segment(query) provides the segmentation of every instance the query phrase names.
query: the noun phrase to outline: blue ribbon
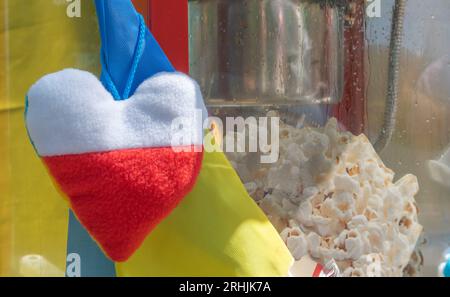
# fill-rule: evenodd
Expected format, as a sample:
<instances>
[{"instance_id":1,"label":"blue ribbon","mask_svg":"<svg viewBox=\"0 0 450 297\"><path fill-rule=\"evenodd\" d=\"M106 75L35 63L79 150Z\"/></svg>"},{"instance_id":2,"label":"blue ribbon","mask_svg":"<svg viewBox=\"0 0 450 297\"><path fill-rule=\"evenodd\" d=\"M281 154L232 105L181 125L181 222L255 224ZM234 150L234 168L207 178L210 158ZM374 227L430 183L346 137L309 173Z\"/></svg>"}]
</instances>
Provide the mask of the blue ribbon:
<instances>
[{"instance_id":1,"label":"blue ribbon","mask_svg":"<svg viewBox=\"0 0 450 297\"><path fill-rule=\"evenodd\" d=\"M100 54L101 58L102 71L100 80L116 100L123 100L129 98L143 81L159 72L174 72L174 68L146 26L143 17L137 13L130 0L95 0L97 14L102 45ZM114 262L108 259L70 210L67 250L67 268L80 267L80 276L116 276ZM79 266L73 265L78 258L80 261ZM66 271L66 275L73 275L72 271Z\"/></svg>"}]
</instances>

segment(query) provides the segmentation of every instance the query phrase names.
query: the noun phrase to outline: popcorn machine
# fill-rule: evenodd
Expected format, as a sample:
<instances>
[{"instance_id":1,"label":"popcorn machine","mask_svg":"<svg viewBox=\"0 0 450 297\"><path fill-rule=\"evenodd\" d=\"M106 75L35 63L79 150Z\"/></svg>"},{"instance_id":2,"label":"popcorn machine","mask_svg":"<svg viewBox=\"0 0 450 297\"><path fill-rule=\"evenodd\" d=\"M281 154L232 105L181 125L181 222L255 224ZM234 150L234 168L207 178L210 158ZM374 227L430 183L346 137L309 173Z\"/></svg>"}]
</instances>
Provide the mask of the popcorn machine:
<instances>
[{"instance_id":1,"label":"popcorn machine","mask_svg":"<svg viewBox=\"0 0 450 297\"><path fill-rule=\"evenodd\" d=\"M278 116L281 120L279 161L273 164L260 164L254 153L228 153L229 158L251 195L271 219L297 260L307 253L323 262L334 259L345 276L397 275L417 275L423 263L423 253L431 255L424 274L434 274L439 258L429 251L440 249L439 255L448 243L448 234L426 246L421 224L429 223L428 208L418 217L420 202L419 185L427 191L430 173L424 168L427 161L411 161L418 167L400 166L402 158L396 148L402 133L415 140L414 132L404 127L401 120L412 116L399 89L415 83L407 73L405 54L421 36L406 36L404 21L412 22L411 15L416 15L423 5L415 1L364 1L254 0L236 1L214 0L189 0L189 29L190 73L199 81L211 114L218 117ZM436 10L450 8L447 3L434 1L436 6L427 8L437 27ZM234 128L225 131L225 138L243 134L252 128L246 127L238 131ZM431 153L409 152L410 159L431 158ZM446 54L443 46L429 58ZM448 139L448 132L442 132L438 137ZM444 229L442 218L449 215L443 215L437 225ZM433 197L449 195L445 190ZM421 31L430 30L432 24L427 25ZM440 38L449 41L447 33Z\"/></svg>"}]
</instances>

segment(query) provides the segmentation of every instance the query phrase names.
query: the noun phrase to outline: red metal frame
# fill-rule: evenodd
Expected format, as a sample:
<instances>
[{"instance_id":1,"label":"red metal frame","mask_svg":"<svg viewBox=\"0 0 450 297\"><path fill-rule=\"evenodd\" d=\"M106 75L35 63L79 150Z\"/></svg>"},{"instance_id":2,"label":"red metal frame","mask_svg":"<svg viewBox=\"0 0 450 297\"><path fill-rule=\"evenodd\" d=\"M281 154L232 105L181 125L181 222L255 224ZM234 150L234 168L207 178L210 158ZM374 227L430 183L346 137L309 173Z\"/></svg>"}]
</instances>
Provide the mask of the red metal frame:
<instances>
[{"instance_id":1,"label":"red metal frame","mask_svg":"<svg viewBox=\"0 0 450 297\"><path fill-rule=\"evenodd\" d=\"M189 73L189 51L188 28L188 0L133 0L135 7L144 17L152 33L174 66L177 70L185 73Z\"/></svg>"},{"instance_id":2,"label":"red metal frame","mask_svg":"<svg viewBox=\"0 0 450 297\"><path fill-rule=\"evenodd\" d=\"M347 15L347 25L344 32L345 46L344 50L345 54L344 66L345 70L344 77L344 92L342 100L333 110L333 114L346 129L354 134L358 135L362 133L367 133L367 111L365 66L365 5L364 0L351 0L350 6L351 8Z\"/></svg>"}]
</instances>

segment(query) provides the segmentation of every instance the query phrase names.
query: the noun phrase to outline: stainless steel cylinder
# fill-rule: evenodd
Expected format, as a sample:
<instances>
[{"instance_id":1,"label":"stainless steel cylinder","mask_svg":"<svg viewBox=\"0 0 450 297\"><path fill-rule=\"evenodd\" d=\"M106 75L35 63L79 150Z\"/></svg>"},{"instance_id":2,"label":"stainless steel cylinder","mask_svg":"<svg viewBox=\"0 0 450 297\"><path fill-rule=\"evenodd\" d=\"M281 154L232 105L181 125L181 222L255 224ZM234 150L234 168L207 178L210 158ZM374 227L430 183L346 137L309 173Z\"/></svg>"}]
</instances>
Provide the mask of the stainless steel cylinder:
<instances>
[{"instance_id":1,"label":"stainless steel cylinder","mask_svg":"<svg viewBox=\"0 0 450 297\"><path fill-rule=\"evenodd\" d=\"M331 1L305 0L189 0L190 22L190 74L199 81L208 105L213 106L276 105L292 104L333 103L340 101L343 88L343 74L344 42L343 38L344 20L343 7Z\"/></svg>"}]
</instances>

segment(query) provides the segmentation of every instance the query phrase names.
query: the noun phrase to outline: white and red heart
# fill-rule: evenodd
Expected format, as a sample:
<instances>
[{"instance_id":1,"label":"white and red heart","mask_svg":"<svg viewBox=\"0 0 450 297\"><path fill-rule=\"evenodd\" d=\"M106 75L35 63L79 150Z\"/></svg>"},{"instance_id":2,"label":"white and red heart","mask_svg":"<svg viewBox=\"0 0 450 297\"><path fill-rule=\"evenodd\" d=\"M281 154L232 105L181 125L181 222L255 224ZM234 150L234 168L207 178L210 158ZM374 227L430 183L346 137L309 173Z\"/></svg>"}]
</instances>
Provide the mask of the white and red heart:
<instances>
[{"instance_id":1,"label":"white and red heart","mask_svg":"<svg viewBox=\"0 0 450 297\"><path fill-rule=\"evenodd\" d=\"M37 151L62 192L66 194L71 206L77 217L110 258L116 261L125 261L131 256L155 226L173 210L194 185L201 166L203 153L202 144L203 134L201 122L206 111L199 87L192 79L182 73L160 73L143 82L131 98L116 102L97 78L88 72L72 69L68 69L42 77L28 92L28 103L26 115L26 123L29 135ZM178 118L194 119L190 121L183 121L183 131L190 133L178 147L173 147L174 130L173 123Z\"/></svg>"}]
</instances>

